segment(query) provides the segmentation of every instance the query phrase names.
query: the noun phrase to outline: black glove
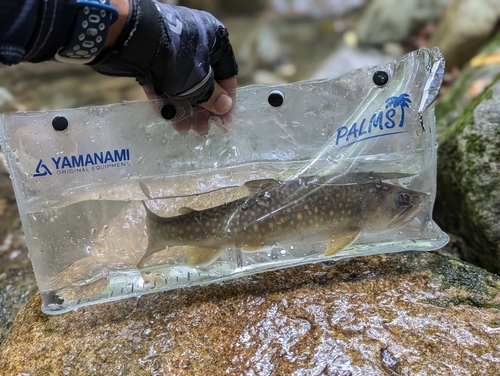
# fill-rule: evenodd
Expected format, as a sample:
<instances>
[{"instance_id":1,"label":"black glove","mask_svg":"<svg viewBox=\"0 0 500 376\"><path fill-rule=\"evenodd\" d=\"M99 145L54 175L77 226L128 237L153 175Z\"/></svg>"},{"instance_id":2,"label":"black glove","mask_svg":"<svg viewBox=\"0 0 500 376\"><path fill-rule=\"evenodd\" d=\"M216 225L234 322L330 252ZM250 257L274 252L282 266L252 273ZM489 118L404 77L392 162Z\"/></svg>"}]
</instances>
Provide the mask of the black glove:
<instances>
[{"instance_id":1,"label":"black glove","mask_svg":"<svg viewBox=\"0 0 500 376\"><path fill-rule=\"evenodd\" d=\"M178 6L172 6L150 0L130 0L130 12L127 24L114 50L105 52L90 64L96 71L105 75L135 77L140 83L153 89L158 95L186 99L194 106L206 102L212 95L214 88L214 80L221 80L237 75L238 69L227 31L221 23L209 13Z\"/></svg>"}]
</instances>

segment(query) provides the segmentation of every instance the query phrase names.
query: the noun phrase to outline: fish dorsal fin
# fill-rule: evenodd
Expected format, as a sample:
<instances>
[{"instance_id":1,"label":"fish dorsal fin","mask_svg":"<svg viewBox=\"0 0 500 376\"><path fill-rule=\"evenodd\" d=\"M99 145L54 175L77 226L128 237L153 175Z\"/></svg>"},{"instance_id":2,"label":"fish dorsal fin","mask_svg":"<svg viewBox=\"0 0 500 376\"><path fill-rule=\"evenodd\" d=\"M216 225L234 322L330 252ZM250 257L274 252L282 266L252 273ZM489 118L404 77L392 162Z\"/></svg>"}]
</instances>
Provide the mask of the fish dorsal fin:
<instances>
[{"instance_id":1,"label":"fish dorsal fin","mask_svg":"<svg viewBox=\"0 0 500 376\"><path fill-rule=\"evenodd\" d=\"M186 251L187 257L187 264L192 267L197 266L203 266L208 265L215 261L222 253L225 248L204 247L196 246L188 246Z\"/></svg>"},{"instance_id":2,"label":"fish dorsal fin","mask_svg":"<svg viewBox=\"0 0 500 376\"><path fill-rule=\"evenodd\" d=\"M279 181L272 179L259 179L261 180L257 180L247 181L243 186L248 190L250 194L257 191L264 189L268 189L277 185Z\"/></svg>"},{"instance_id":3,"label":"fish dorsal fin","mask_svg":"<svg viewBox=\"0 0 500 376\"><path fill-rule=\"evenodd\" d=\"M361 233L361 228L354 228L335 236L330 242L327 247L327 249L322 256L330 256L335 254L341 251L349 246L355 242L358 238Z\"/></svg>"}]
</instances>

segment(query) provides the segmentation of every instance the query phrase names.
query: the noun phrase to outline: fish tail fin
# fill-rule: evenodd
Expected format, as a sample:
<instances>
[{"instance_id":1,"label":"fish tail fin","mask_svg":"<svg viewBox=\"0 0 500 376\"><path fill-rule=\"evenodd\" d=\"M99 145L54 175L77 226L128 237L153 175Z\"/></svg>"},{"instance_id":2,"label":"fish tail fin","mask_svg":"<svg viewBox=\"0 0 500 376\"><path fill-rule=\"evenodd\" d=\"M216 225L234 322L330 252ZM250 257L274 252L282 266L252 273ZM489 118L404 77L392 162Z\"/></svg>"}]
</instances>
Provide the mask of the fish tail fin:
<instances>
[{"instance_id":1,"label":"fish tail fin","mask_svg":"<svg viewBox=\"0 0 500 376\"><path fill-rule=\"evenodd\" d=\"M144 202L143 203L146 213L146 221L145 221L148 239L148 245L145 253L142 257L138 264L139 266L144 265L144 260L153 254L160 251L164 250L167 246L163 240L163 237L161 231L162 226L160 222L165 222L167 218L162 218L157 215L150 210Z\"/></svg>"},{"instance_id":2,"label":"fish tail fin","mask_svg":"<svg viewBox=\"0 0 500 376\"><path fill-rule=\"evenodd\" d=\"M194 267L195 266L201 266L208 265L212 263L221 255L225 248L205 247L193 246L189 246L186 251L187 255L187 260L188 266Z\"/></svg>"}]
</instances>

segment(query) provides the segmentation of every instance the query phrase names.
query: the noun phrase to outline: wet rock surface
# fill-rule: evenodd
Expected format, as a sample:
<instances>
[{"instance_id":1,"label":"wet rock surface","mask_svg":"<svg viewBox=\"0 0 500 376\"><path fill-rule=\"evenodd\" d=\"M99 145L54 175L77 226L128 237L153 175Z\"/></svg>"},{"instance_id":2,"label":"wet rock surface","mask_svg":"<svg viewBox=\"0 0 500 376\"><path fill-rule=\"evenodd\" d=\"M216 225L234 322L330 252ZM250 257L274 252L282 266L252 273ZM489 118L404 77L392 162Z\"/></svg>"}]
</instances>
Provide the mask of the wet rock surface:
<instances>
[{"instance_id":1,"label":"wet rock surface","mask_svg":"<svg viewBox=\"0 0 500 376\"><path fill-rule=\"evenodd\" d=\"M84 308L59 316L48 316L41 313L39 296L33 297L20 312L9 336L0 347L0 368L7 374L51 375L56 374L142 374L187 374L336 375L361 374L365 375L474 374L494 375L500 373L500 277L438 253L403 253L359 258L337 263L321 263L261 274L214 285L174 291Z\"/></svg>"},{"instance_id":2,"label":"wet rock surface","mask_svg":"<svg viewBox=\"0 0 500 376\"><path fill-rule=\"evenodd\" d=\"M454 234L462 239L462 254L466 260L496 273L500 273L500 167L500 75L496 80L484 93L472 100L455 122L441 134L441 140L438 152L438 193L434 212L435 218L445 231Z\"/></svg>"},{"instance_id":3,"label":"wet rock surface","mask_svg":"<svg viewBox=\"0 0 500 376\"><path fill-rule=\"evenodd\" d=\"M34 295L37 291L36 284L30 261L27 255L28 253L21 228L21 224L12 186L5 166L3 160L3 156L0 151L0 265L0 344L4 339L12 325L15 316L21 307L26 303L30 296Z\"/></svg>"}]
</instances>

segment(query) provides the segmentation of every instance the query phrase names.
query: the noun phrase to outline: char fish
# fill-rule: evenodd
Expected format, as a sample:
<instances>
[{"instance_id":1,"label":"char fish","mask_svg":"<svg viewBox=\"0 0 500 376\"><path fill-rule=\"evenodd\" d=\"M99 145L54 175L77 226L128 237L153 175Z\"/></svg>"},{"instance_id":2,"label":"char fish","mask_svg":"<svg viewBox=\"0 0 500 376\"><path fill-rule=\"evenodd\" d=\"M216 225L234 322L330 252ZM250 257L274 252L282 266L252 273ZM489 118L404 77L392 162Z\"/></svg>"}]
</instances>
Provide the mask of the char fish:
<instances>
[{"instance_id":1,"label":"char fish","mask_svg":"<svg viewBox=\"0 0 500 376\"><path fill-rule=\"evenodd\" d=\"M217 259L223 251L229 247L238 247L246 251L258 250L265 246L280 244L288 244L299 241L326 241L328 245L324 255L329 256L338 252L355 242L362 233L370 234L388 231L403 226L412 220L421 210L426 197L424 193L414 191L379 181L361 184L320 184L314 181L298 179L284 182L262 183L254 195L202 211L184 210L184 214L167 218L156 215L146 206L146 224L148 232L148 247L143 259L170 246L187 246L188 264L192 266L209 264Z\"/></svg>"}]
</instances>

